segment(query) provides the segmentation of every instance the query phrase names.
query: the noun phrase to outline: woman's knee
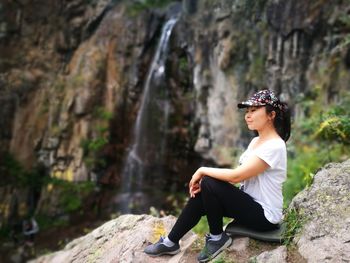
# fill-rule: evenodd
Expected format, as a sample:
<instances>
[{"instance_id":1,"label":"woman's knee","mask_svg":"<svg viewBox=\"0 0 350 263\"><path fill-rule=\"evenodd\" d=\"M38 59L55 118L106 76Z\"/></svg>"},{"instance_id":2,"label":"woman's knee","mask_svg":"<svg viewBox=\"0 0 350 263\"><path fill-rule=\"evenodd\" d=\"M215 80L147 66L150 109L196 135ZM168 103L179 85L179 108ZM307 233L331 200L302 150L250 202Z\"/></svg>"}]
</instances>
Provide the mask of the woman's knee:
<instances>
[{"instance_id":1,"label":"woman's knee","mask_svg":"<svg viewBox=\"0 0 350 263\"><path fill-rule=\"evenodd\" d=\"M208 190L211 191L221 191L232 190L232 188L236 188L235 190L240 191L239 189L235 187L229 183L209 176L204 176L201 180L201 190L204 191Z\"/></svg>"},{"instance_id":2,"label":"woman's knee","mask_svg":"<svg viewBox=\"0 0 350 263\"><path fill-rule=\"evenodd\" d=\"M201 181L200 185L201 183L201 189L204 190L202 189L207 189L220 182L220 181L216 179L209 176L205 176L203 177L202 177Z\"/></svg>"}]
</instances>

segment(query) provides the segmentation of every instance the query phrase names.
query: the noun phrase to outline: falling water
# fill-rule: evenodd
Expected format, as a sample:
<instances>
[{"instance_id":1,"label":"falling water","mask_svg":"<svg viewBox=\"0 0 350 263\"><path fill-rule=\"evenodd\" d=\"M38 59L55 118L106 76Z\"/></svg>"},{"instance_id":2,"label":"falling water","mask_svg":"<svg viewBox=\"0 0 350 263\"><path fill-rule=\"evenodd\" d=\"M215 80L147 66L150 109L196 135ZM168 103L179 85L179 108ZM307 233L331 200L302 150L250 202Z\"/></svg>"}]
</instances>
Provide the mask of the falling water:
<instances>
[{"instance_id":1,"label":"falling water","mask_svg":"<svg viewBox=\"0 0 350 263\"><path fill-rule=\"evenodd\" d=\"M166 138L165 134L168 124L169 111L170 107L168 97L168 92L165 86L165 63L167 56L169 39L173 28L177 21L177 18L170 18L163 27L161 37L149 71L147 77L143 91L141 104L138 113L133 133L133 138L131 147L129 148L127 157L124 165L122 177L122 199L120 209L122 213L127 213L131 211L131 207L135 199L142 198L142 191L145 174L145 167L154 164L162 164L166 146Z\"/></svg>"}]
</instances>

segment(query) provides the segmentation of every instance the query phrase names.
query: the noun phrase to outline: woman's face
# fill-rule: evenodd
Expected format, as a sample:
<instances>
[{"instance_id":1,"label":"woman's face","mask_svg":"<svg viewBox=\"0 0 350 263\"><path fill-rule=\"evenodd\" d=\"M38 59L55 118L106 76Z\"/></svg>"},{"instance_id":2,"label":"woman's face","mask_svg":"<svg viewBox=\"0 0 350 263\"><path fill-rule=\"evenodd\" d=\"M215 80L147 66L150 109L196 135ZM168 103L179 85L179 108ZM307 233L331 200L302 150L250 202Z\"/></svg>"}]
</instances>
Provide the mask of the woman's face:
<instances>
[{"instance_id":1,"label":"woman's face","mask_svg":"<svg viewBox=\"0 0 350 263\"><path fill-rule=\"evenodd\" d=\"M254 106L246 108L245 119L246 122L249 129L259 131L268 126L268 125L272 125L272 120L273 118L267 114L266 109L264 106Z\"/></svg>"}]
</instances>

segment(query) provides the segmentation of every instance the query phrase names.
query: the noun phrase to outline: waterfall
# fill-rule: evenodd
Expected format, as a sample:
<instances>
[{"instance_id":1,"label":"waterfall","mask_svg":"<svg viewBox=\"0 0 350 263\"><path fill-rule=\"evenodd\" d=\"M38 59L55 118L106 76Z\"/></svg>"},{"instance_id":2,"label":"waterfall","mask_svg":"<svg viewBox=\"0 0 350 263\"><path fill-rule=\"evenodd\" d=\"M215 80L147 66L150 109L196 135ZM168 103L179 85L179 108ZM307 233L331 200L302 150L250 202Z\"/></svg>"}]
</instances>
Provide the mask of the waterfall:
<instances>
[{"instance_id":1,"label":"waterfall","mask_svg":"<svg viewBox=\"0 0 350 263\"><path fill-rule=\"evenodd\" d=\"M169 40L173 28L177 21L177 17L173 17L168 20L163 27L160 39L147 76L143 91L141 103L137 116L133 132L132 144L129 148L122 172L122 198L120 208L120 212L125 213L131 212L131 208L136 199L143 199L143 185L145 174L144 166L155 164L161 166L165 154L166 146L166 138L165 134L168 126L168 119L170 106L168 96L168 92L165 83L165 62L167 57Z\"/></svg>"}]
</instances>

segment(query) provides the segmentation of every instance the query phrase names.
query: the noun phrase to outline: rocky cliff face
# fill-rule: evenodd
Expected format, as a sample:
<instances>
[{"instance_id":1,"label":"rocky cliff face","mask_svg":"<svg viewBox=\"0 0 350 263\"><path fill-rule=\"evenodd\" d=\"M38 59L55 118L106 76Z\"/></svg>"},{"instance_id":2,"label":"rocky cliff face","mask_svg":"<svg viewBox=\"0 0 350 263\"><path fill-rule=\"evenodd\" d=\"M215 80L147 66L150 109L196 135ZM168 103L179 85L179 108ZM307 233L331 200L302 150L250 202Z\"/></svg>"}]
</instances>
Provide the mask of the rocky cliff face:
<instances>
[{"instance_id":1,"label":"rocky cliff face","mask_svg":"<svg viewBox=\"0 0 350 263\"><path fill-rule=\"evenodd\" d=\"M166 12L159 10L137 10L133 3L125 3L101 1L93 1L88 4L78 1L48 4L38 1L26 1L22 3L6 3L0 7L5 14L14 13L18 20L13 20L13 16L4 16L1 51L2 50L1 98L5 106L0 109L4 116L1 120L6 128L2 130L1 143L2 152L9 151L25 168L30 169L38 164L46 166L50 177L76 182L90 181L118 189L121 185L121 172L124 158L131 139L132 130L140 103L143 86L152 56L156 48L161 27L167 17ZM186 92L191 90L191 85L182 87L176 79L176 66L169 88L172 95L174 123L169 131L169 148L175 146L182 149L181 156L178 150L167 153L168 167L167 174L180 173L178 181L188 173L189 162L196 163L192 143L195 131L191 124L191 110L193 103ZM43 190L38 208L43 213L49 212L52 202L60 202L51 198L60 194L54 188ZM180 55L175 62L187 54L180 46L175 49ZM1 216L5 220L13 213L5 208ZM181 85L188 84L189 76L181 78ZM19 200L18 195L13 194L9 199ZM4 196L15 190L4 190ZM158 180L164 185L169 179ZM167 186L174 187L174 180ZM18 206L26 207L25 201ZM176 187L183 187L177 183Z\"/></svg>"},{"instance_id":2,"label":"rocky cliff face","mask_svg":"<svg viewBox=\"0 0 350 263\"><path fill-rule=\"evenodd\" d=\"M76 1L50 2L29 0L25 1L6 1L0 5L0 50L1 54L0 73L0 121L1 125L0 138L1 153L10 152L27 170L40 165L46 168L45 176L71 181L90 181L118 189L121 185L121 172L126 151L131 142L131 131L136 118L147 73L158 42L161 28L172 9L140 9L131 1ZM229 166L250 136L242 132L240 117L235 108L236 103L264 85L274 90L293 107L296 121L308 111L299 105L305 96L314 97L321 92L322 103L327 104L337 100L348 87L349 52L347 47L341 45L346 27L347 4L345 0L335 3L320 0L308 1L236 1L207 1L185 0L181 4L182 14L172 34L167 65L167 86L171 102L167 143L169 151L165 154L164 176L155 178L149 175L147 183L167 192L180 190L198 163L208 160L222 166ZM1 189L2 200L8 200L2 205L0 221L6 221L14 212L15 207L26 207L25 198L19 198L17 187L8 186ZM59 190L49 187L41 191L37 212L49 213L52 196L59 195ZM59 213L52 211L51 217ZM9 174L5 169L4 176Z\"/></svg>"},{"instance_id":3,"label":"rocky cliff face","mask_svg":"<svg viewBox=\"0 0 350 263\"><path fill-rule=\"evenodd\" d=\"M301 227L294 239L300 255L290 247L272 245L268 247L262 243L255 243L247 238L236 238L230 248L222 255L223 260L238 262L247 262L251 260L255 262L316 262L347 262L350 257L349 231L350 223L350 203L349 192L350 160L343 163L330 164L323 168L315 175L313 183L310 188L303 191L294 199L289 209L296 209L298 213L298 219L301 223ZM174 257L166 256L156 258L150 258L142 253L144 247L150 242L155 242L162 235L168 233L175 220L173 217L155 218L151 216L139 215L125 215L113 220L109 221L89 234L71 242L61 251L32 260L31 263L68 262L72 261L79 262L169 262L196 262L196 254L200 249L202 237L198 237L192 233L188 233L181 242L182 252Z\"/></svg>"}]
</instances>

